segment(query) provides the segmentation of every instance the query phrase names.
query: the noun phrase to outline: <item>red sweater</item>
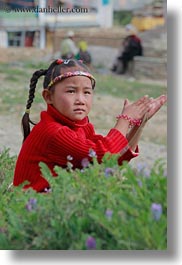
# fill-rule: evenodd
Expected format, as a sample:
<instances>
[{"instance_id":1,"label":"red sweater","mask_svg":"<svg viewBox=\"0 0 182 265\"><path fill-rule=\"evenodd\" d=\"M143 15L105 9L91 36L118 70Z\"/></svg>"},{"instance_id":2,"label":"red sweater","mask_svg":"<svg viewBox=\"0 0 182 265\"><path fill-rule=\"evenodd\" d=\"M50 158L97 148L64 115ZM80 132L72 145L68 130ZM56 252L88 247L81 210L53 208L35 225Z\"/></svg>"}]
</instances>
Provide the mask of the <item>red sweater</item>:
<instances>
[{"instance_id":1,"label":"red sweater","mask_svg":"<svg viewBox=\"0 0 182 265\"><path fill-rule=\"evenodd\" d=\"M62 115L52 106L48 105L48 110L41 113L41 119L39 123L35 125L30 134L26 139L22 146L20 153L17 160L16 165L13 184L17 186L24 182L26 179L30 183L23 188L27 188L31 187L37 191L41 191L50 185L47 181L41 174L39 166L39 162L45 162L54 174L52 175L56 175L53 169L55 165L66 167L68 159L66 158L70 155L73 159L71 162L75 168L82 168L81 163L82 159L87 158L90 160L89 154L89 150L93 149L96 153L98 161L101 162L103 155L108 152L114 154L120 153L123 148L127 148L128 142L126 138L116 129L112 128L106 136L95 134L93 125L89 122L87 117L80 121L73 122ZM128 161L132 158L138 155L138 153L134 153L129 149L117 160L120 165L124 159Z\"/></svg>"}]
</instances>

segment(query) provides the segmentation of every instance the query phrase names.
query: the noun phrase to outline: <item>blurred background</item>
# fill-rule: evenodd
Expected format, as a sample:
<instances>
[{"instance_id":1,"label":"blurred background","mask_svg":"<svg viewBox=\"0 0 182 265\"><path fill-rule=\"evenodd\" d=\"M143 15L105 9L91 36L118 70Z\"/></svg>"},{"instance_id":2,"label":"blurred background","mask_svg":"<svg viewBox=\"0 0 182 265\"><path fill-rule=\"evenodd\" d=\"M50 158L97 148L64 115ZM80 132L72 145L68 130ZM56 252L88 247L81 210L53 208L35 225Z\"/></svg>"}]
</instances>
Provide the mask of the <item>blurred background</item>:
<instances>
[{"instance_id":1,"label":"blurred background","mask_svg":"<svg viewBox=\"0 0 182 265\"><path fill-rule=\"evenodd\" d=\"M18 60L19 51L21 57L31 56L31 50L36 58L44 55L44 60L50 60L51 57L59 57L60 53L60 43L69 29L74 30L75 36L74 40L77 44L81 40L86 41L93 60L93 65L97 67L106 68L110 69L121 45L122 40L125 36L125 26L130 23L137 28L139 36L142 40L144 48L144 55L149 58L147 62L143 59L142 61L136 59L135 75L139 77L143 74L155 79L166 78L165 69L167 44L166 27L166 0L122 0L118 1L114 0L84 0L80 1L74 0L20 0L22 1L0 0L0 43L1 61L6 61L9 56L17 56ZM162 65L160 71L156 71L156 65ZM18 48L28 48L23 50ZM151 61L149 66L148 61Z\"/></svg>"},{"instance_id":2,"label":"blurred background","mask_svg":"<svg viewBox=\"0 0 182 265\"><path fill-rule=\"evenodd\" d=\"M124 98L127 98L132 101L147 93L151 98L167 92L167 41L166 16L167 0L161 0L81 0L60 0L0 0L0 79L1 83L0 92L0 149L10 148L10 154L17 154L21 146L22 141L21 126L21 117L24 111L29 89L29 81L33 72L38 69L47 67L52 60L61 56L60 45L65 36L70 30L74 32L74 42L78 47L81 40L85 42L92 59L91 66L97 81L96 95L93 109L90 115L90 119L95 125L99 133L106 133L115 123L115 117L121 110ZM165 105L146 127L142 140L140 161L150 162L159 157L167 158L167 109ZM135 56L132 65L132 69L123 75L112 73L111 68L121 49L123 40L127 36L126 27L129 23L135 28L143 46L143 56ZM32 119L38 121L40 111L46 108L41 96L41 83L40 89L35 98L31 112Z\"/></svg>"}]
</instances>

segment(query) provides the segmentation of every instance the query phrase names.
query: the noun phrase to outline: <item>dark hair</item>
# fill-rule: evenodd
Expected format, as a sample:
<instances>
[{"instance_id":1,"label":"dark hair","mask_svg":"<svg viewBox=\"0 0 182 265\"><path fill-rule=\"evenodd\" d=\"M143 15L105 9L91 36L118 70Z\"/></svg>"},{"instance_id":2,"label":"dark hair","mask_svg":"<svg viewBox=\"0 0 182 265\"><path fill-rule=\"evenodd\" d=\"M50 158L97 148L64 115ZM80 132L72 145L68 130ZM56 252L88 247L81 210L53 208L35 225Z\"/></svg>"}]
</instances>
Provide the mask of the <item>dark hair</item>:
<instances>
[{"instance_id":1,"label":"dark hair","mask_svg":"<svg viewBox=\"0 0 182 265\"><path fill-rule=\"evenodd\" d=\"M30 116L29 118L30 109L34 99L36 86L38 81L41 76L44 76L43 87L44 89L48 88L49 83L56 77L60 75L62 73L62 69L70 68L72 67L76 67L80 70L84 70L88 72L90 72L89 71L86 65L84 65L81 61L72 59L68 60L65 64L63 60L59 59L56 59L58 60L53 61L48 68L49 69L41 69L34 72L31 79L30 80L29 96L27 101L26 108L24 115L23 114L21 125L22 123L23 138L24 136L23 140L24 142L30 132L30 123L34 125L35 125L35 123L31 121ZM60 63L61 60L63 63Z\"/></svg>"}]
</instances>

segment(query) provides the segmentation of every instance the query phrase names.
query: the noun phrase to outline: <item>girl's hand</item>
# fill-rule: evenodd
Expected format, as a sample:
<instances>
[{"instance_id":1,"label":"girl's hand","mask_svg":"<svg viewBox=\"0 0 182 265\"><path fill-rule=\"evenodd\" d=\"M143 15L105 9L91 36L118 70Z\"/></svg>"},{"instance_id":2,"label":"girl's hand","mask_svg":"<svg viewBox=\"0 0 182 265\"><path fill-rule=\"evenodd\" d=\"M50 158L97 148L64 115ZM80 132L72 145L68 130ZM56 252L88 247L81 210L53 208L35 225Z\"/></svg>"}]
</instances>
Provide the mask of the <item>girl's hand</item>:
<instances>
[{"instance_id":1,"label":"girl's hand","mask_svg":"<svg viewBox=\"0 0 182 265\"><path fill-rule=\"evenodd\" d=\"M124 104L123 111L122 109L122 114L126 115L132 118L133 119L142 119L144 117L145 113L149 112L151 108L151 106L153 99L151 99L147 96L144 96L135 102L131 104L130 105L128 99L125 99Z\"/></svg>"},{"instance_id":2,"label":"girl's hand","mask_svg":"<svg viewBox=\"0 0 182 265\"><path fill-rule=\"evenodd\" d=\"M158 112L162 106L166 103L167 99L167 96L166 95L163 95L159 96L159 97L155 99L151 99L150 108L147 115L147 119L153 118L151 117L154 116L156 112Z\"/></svg>"}]
</instances>

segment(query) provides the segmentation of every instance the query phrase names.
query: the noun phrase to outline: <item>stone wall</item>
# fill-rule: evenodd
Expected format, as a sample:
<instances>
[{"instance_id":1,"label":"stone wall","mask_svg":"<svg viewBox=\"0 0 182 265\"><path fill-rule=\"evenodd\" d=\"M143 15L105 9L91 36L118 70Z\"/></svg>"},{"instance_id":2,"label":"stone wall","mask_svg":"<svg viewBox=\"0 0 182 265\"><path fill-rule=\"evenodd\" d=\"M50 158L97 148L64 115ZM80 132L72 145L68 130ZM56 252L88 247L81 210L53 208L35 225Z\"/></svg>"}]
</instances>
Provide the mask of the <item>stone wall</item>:
<instances>
[{"instance_id":1,"label":"stone wall","mask_svg":"<svg viewBox=\"0 0 182 265\"><path fill-rule=\"evenodd\" d=\"M144 57L140 57L136 56L134 62L134 69L133 71L134 77L138 79L143 78L157 80L167 80L167 60L164 58L160 58Z\"/></svg>"}]
</instances>

